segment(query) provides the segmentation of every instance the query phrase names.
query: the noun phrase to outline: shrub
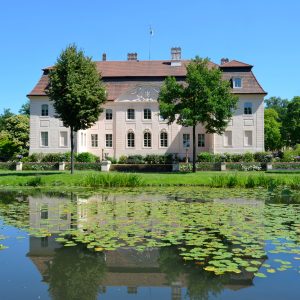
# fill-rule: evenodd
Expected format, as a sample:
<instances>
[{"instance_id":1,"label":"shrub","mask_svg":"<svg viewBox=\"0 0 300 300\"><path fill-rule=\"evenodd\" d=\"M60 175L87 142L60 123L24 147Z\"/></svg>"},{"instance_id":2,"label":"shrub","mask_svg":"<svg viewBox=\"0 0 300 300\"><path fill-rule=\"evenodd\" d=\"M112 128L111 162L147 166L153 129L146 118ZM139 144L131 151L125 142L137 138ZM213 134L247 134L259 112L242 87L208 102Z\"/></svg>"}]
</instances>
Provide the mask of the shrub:
<instances>
[{"instance_id":1,"label":"shrub","mask_svg":"<svg viewBox=\"0 0 300 300\"><path fill-rule=\"evenodd\" d=\"M35 187L40 186L44 184L41 177L40 176L36 176L34 177L29 179L25 184L25 185Z\"/></svg>"},{"instance_id":2,"label":"shrub","mask_svg":"<svg viewBox=\"0 0 300 300\"><path fill-rule=\"evenodd\" d=\"M57 170L58 168L58 163L56 162L37 162L35 163L29 162L27 163L23 163L23 165L22 169L25 170L46 171Z\"/></svg>"},{"instance_id":3,"label":"shrub","mask_svg":"<svg viewBox=\"0 0 300 300\"><path fill-rule=\"evenodd\" d=\"M214 159L214 154L207 152L202 152L198 154L197 161L200 162L214 162L215 158Z\"/></svg>"},{"instance_id":4,"label":"shrub","mask_svg":"<svg viewBox=\"0 0 300 300\"><path fill-rule=\"evenodd\" d=\"M41 162L58 162L63 161L63 154L61 153L48 153L46 154L42 157Z\"/></svg>"},{"instance_id":5,"label":"shrub","mask_svg":"<svg viewBox=\"0 0 300 300\"><path fill-rule=\"evenodd\" d=\"M0 170L15 170L16 167L16 163L14 162L0 162Z\"/></svg>"},{"instance_id":6,"label":"shrub","mask_svg":"<svg viewBox=\"0 0 300 300\"><path fill-rule=\"evenodd\" d=\"M123 155L119 157L118 163L121 164L126 164L127 162L127 156Z\"/></svg>"},{"instance_id":7,"label":"shrub","mask_svg":"<svg viewBox=\"0 0 300 300\"><path fill-rule=\"evenodd\" d=\"M84 152L77 154L75 158L76 162L89 163L94 163L99 161L99 157L91 153L87 152Z\"/></svg>"},{"instance_id":8,"label":"shrub","mask_svg":"<svg viewBox=\"0 0 300 300\"><path fill-rule=\"evenodd\" d=\"M74 165L75 170L92 170L101 171L101 164L99 163L83 163L75 162ZM69 170L71 169L71 165L70 163L66 163L65 168L65 170Z\"/></svg>"},{"instance_id":9,"label":"shrub","mask_svg":"<svg viewBox=\"0 0 300 300\"><path fill-rule=\"evenodd\" d=\"M106 157L106 160L110 161L112 164L116 164L117 163L117 159L116 159L113 157Z\"/></svg>"},{"instance_id":10,"label":"shrub","mask_svg":"<svg viewBox=\"0 0 300 300\"><path fill-rule=\"evenodd\" d=\"M294 161L295 153L293 150L288 150L284 151L282 159L283 162L292 162Z\"/></svg>"},{"instance_id":11,"label":"shrub","mask_svg":"<svg viewBox=\"0 0 300 300\"><path fill-rule=\"evenodd\" d=\"M231 162L239 162L243 161L243 154L232 154L231 157Z\"/></svg>"},{"instance_id":12,"label":"shrub","mask_svg":"<svg viewBox=\"0 0 300 300\"><path fill-rule=\"evenodd\" d=\"M157 155L151 154L153 155L146 155L146 157L144 159L145 163L150 164L172 164L173 159L173 155L171 154L161 155Z\"/></svg>"},{"instance_id":13,"label":"shrub","mask_svg":"<svg viewBox=\"0 0 300 300\"><path fill-rule=\"evenodd\" d=\"M127 159L127 163L130 164L142 164L144 163L144 159L142 155L129 155Z\"/></svg>"},{"instance_id":14,"label":"shrub","mask_svg":"<svg viewBox=\"0 0 300 300\"><path fill-rule=\"evenodd\" d=\"M266 152L256 152L254 155L254 160L257 162L271 162L273 157L272 155Z\"/></svg>"},{"instance_id":15,"label":"shrub","mask_svg":"<svg viewBox=\"0 0 300 300\"><path fill-rule=\"evenodd\" d=\"M243 154L242 157L242 161L245 162L252 162L254 161L254 157L253 153L247 152Z\"/></svg>"}]
</instances>

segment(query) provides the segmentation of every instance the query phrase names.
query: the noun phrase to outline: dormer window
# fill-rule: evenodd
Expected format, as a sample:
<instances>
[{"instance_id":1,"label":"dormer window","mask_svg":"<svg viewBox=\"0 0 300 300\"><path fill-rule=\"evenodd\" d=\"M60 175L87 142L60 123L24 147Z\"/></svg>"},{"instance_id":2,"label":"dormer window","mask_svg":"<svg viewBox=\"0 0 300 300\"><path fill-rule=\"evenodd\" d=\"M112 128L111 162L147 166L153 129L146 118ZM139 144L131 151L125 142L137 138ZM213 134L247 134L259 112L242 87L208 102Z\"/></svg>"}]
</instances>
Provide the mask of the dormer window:
<instances>
[{"instance_id":1,"label":"dormer window","mask_svg":"<svg viewBox=\"0 0 300 300\"><path fill-rule=\"evenodd\" d=\"M240 77L236 77L232 79L233 84L233 88L242 88L242 79Z\"/></svg>"}]
</instances>

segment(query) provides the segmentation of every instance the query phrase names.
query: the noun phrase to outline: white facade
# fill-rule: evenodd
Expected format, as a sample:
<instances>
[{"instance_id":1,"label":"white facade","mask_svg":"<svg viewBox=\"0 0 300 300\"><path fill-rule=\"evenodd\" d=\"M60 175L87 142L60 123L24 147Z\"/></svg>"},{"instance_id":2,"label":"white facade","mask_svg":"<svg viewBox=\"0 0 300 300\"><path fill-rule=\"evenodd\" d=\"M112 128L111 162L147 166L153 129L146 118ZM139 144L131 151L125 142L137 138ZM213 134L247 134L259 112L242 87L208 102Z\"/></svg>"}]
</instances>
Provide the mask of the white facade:
<instances>
[{"instance_id":1,"label":"white facade","mask_svg":"<svg viewBox=\"0 0 300 300\"><path fill-rule=\"evenodd\" d=\"M176 153L180 157L186 156L186 150L191 158L192 152L192 128L179 126L175 123L169 125L159 117L159 108L156 100L159 90L159 86L138 86L138 92L130 90L113 101L108 101L104 107L104 111L100 116L98 122L88 130L77 132L76 139L76 152L90 152L100 157L108 156L118 158L122 155L140 154L142 155L153 154ZM209 151L215 153L238 153L264 151L264 116L263 95L249 94L251 95L239 95L238 107L224 134L220 136L216 134L206 134L202 125L196 127L196 140L197 152ZM69 129L63 126L62 122L54 117L55 113L52 105L47 96L30 96L30 104L30 153L53 153L70 151L70 136ZM128 119L128 109L134 110L134 119ZM245 114L245 108L250 102L251 110ZM48 115L41 116L45 113L45 104L48 104ZM112 110L112 120L108 110L108 120L105 111L110 109ZM128 139L134 135L134 146ZM148 109L145 113L146 119L144 117L144 109ZM189 148L186 143L189 137Z\"/></svg>"}]
</instances>

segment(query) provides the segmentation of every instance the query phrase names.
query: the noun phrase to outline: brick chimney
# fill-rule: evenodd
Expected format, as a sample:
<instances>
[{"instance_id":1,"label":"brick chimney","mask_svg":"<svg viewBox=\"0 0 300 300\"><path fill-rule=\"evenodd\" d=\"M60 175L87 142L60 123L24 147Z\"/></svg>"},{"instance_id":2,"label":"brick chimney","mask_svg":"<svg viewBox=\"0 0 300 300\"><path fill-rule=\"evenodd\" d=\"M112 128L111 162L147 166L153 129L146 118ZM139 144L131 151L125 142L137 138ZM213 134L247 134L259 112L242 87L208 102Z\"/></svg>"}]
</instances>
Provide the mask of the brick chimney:
<instances>
[{"instance_id":1,"label":"brick chimney","mask_svg":"<svg viewBox=\"0 0 300 300\"><path fill-rule=\"evenodd\" d=\"M229 62L229 59L227 58L222 58L221 61L221 65L222 65Z\"/></svg>"},{"instance_id":2,"label":"brick chimney","mask_svg":"<svg viewBox=\"0 0 300 300\"><path fill-rule=\"evenodd\" d=\"M174 60L181 60L181 47L172 47L171 50L171 59Z\"/></svg>"},{"instance_id":3,"label":"brick chimney","mask_svg":"<svg viewBox=\"0 0 300 300\"><path fill-rule=\"evenodd\" d=\"M137 53L136 52L134 53L128 53L127 56L127 60L130 61L137 61Z\"/></svg>"},{"instance_id":4,"label":"brick chimney","mask_svg":"<svg viewBox=\"0 0 300 300\"><path fill-rule=\"evenodd\" d=\"M106 53L103 53L102 56L102 61L106 61L107 56Z\"/></svg>"}]
</instances>

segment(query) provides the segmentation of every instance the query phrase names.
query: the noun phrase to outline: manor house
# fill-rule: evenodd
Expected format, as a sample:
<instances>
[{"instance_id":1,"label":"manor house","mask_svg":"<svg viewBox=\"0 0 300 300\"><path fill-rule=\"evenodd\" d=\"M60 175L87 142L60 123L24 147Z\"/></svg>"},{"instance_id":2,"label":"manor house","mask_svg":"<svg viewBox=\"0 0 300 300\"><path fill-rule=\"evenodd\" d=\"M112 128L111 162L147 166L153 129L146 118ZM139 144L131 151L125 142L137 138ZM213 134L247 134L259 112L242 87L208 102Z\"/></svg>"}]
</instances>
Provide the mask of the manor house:
<instances>
[{"instance_id":1,"label":"manor house","mask_svg":"<svg viewBox=\"0 0 300 300\"><path fill-rule=\"evenodd\" d=\"M192 155L192 129L174 123L170 125L160 117L157 99L162 83L167 76L174 76L177 80L184 81L186 73L186 66L190 61L181 59L181 48L171 48L171 60L155 60L139 61L136 53L129 53L127 61L108 61L104 53L101 61L95 62L106 88L108 100L104 106L104 110L99 119L90 129L78 131L75 136L76 152L90 152L101 157L108 156L118 158L122 155L175 153L179 156ZM230 60L223 58L219 64L210 62L210 67L216 67L222 70L224 80L230 81L233 93L239 97L238 106L223 135L207 134L204 127L200 124L196 129L197 152L207 151L214 153L238 153L264 151L264 98L266 94L252 72L253 66L236 60ZM45 68L39 81L28 96L30 100L30 153L35 153L65 152L70 151L70 144L69 129L63 126L62 121L56 118L53 106L45 92L48 82L49 68Z\"/></svg>"}]
</instances>

